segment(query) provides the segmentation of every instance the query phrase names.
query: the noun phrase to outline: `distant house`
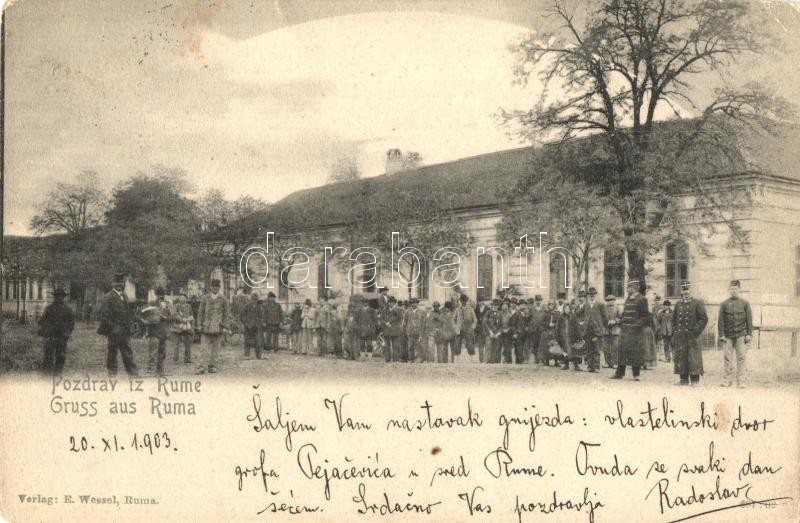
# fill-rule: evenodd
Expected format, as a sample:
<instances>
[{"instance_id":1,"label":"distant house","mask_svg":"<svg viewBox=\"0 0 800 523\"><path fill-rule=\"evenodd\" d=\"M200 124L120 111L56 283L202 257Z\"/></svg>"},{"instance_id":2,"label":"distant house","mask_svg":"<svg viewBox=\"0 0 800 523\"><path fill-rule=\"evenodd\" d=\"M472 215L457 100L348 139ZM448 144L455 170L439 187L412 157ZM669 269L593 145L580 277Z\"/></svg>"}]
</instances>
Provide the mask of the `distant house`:
<instances>
[{"instance_id":1,"label":"distant house","mask_svg":"<svg viewBox=\"0 0 800 523\"><path fill-rule=\"evenodd\" d=\"M796 130L790 130L782 140L765 139L750 146L762 171L740 175L732 184L753 190L753 204L739 212L737 220L752 236L749 251L728 247L726 236L708 238L705 254L689 240L677 240L664 245L661 251L647 260L649 298L657 294L666 300L678 298L680 280L694 281L694 293L706 301L710 316L707 341L713 343L718 304L727 297L728 282L735 277L743 282L743 296L753 304L754 321L761 330L761 341L772 339L787 344L792 330L800 329L800 141ZM273 205L269 210L249 217L244 226L256 240L251 245L264 245L264 235L268 230L285 238L310 232L329 238L331 246L346 245L348 226L360 218L359 210L367 199L408 192L437 196L432 204L429 197L425 201L463 220L475 245L497 246L496 229L505 209L502 191L512 186L529 168L537 149L524 147L398 172L389 164L385 175L323 186L295 192ZM333 291L343 299L352 294L384 286L399 297L407 297L407 288L391 289L391 274L378 274L376 284L367 289L354 289L348 283L346 272L337 263L324 264L321 253L313 257L306 288L286 288L273 266L266 280L283 304L321 297L325 275ZM520 267L517 256L508 261L486 253L478 257L474 252L461 262L461 291L473 300L489 300L497 295L503 270L511 283L519 274ZM622 300L626 279L626 258L621 248L610 248L596 254L589 279L604 295L613 294ZM522 290L525 297L540 294L552 299L571 282L573 269L560 255L543 258L540 288ZM410 292L426 302L449 300L454 291L433 285L429 277ZM223 275L226 287L232 289L243 284L238 274Z\"/></svg>"}]
</instances>

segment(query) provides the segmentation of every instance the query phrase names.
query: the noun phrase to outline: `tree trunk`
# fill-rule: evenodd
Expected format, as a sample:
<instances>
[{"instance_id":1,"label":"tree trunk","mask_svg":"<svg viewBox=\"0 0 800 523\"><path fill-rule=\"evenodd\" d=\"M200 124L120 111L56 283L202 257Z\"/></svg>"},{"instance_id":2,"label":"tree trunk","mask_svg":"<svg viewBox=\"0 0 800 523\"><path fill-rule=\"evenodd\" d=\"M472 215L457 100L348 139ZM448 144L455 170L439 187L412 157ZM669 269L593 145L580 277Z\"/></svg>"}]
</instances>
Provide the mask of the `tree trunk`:
<instances>
[{"instance_id":1,"label":"tree trunk","mask_svg":"<svg viewBox=\"0 0 800 523\"><path fill-rule=\"evenodd\" d=\"M627 271L628 281L635 280L639 280L639 292L644 292L646 288L646 280L645 253L641 250L635 247L627 247L628 264Z\"/></svg>"}]
</instances>

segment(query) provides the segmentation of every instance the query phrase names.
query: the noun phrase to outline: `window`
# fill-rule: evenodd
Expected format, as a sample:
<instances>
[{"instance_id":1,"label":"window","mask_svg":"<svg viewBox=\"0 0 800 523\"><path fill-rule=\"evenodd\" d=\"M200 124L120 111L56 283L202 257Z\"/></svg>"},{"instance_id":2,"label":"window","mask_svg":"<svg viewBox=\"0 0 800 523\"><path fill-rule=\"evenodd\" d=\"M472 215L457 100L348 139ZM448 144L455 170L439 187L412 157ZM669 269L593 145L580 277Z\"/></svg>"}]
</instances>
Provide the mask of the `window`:
<instances>
[{"instance_id":1,"label":"window","mask_svg":"<svg viewBox=\"0 0 800 523\"><path fill-rule=\"evenodd\" d=\"M13 283L13 299L18 299L19 291L19 281L17 280L16 279Z\"/></svg>"},{"instance_id":2,"label":"window","mask_svg":"<svg viewBox=\"0 0 800 523\"><path fill-rule=\"evenodd\" d=\"M26 294L27 288L27 282L23 281L20 283L21 287L21 297L22 301L27 299L27 292Z\"/></svg>"},{"instance_id":3,"label":"window","mask_svg":"<svg viewBox=\"0 0 800 523\"><path fill-rule=\"evenodd\" d=\"M620 247L606 249L604 253L604 296L611 295L622 297L624 296L625 266L625 253L624 249Z\"/></svg>"},{"instance_id":4,"label":"window","mask_svg":"<svg viewBox=\"0 0 800 523\"><path fill-rule=\"evenodd\" d=\"M800 244L796 245L795 262L795 296L800 298Z\"/></svg>"},{"instance_id":5,"label":"window","mask_svg":"<svg viewBox=\"0 0 800 523\"><path fill-rule=\"evenodd\" d=\"M28 295L32 301L34 295L33 288L33 280L29 280L28 283Z\"/></svg>"},{"instance_id":6,"label":"window","mask_svg":"<svg viewBox=\"0 0 800 523\"><path fill-rule=\"evenodd\" d=\"M680 296L680 285L682 281L689 281L689 250L686 242L680 241L675 241L667 244L665 256L666 270L666 287L665 292L667 297L676 297Z\"/></svg>"},{"instance_id":7,"label":"window","mask_svg":"<svg viewBox=\"0 0 800 523\"><path fill-rule=\"evenodd\" d=\"M6 280L5 283L5 298L6 300L11 299L11 293L10 295L11 288L10 284L12 283L8 280Z\"/></svg>"},{"instance_id":8,"label":"window","mask_svg":"<svg viewBox=\"0 0 800 523\"><path fill-rule=\"evenodd\" d=\"M43 280L39 279L37 283L37 299L42 301L43 297Z\"/></svg>"},{"instance_id":9,"label":"window","mask_svg":"<svg viewBox=\"0 0 800 523\"><path fill-rule=\"evenodd\" d=\"M430 278L428 272L428 267L427 260L421 257L420 264L420 275L419 292L418 297L423 300L429 299L429 282Z\"/></svg>"},{"instance_id":10,"label":"window","mask_svg":"<svg viewBox=\"0 0 800 523\"><path fill-rule=\"evenodd\" d=\"M478 302L491 300L493 292L493 275L494 268L493 259L490 254L482 254L477 257L478 269L478 277L477 294L476 298Z\"/></svg>"},{"instance_id":11,"label":"window","mask_svg":"<svg viewBox=\"0 0 800 523\"><path fill-rule=\"evenodd\" d=\"M566 293L566 285L569 265L568 260L565 254L561 252L555 252L550 255L549 263L550 277L550 282L549 286L550 290L550 299L555 300L558 293Z\"/></svg>"},{"instance_id":12,"label":"window","mask_svg":"<svg viewBox=\"0 0 800 523\"><path fill-rule=\"evenodd\" d=\"M326 286L326 282L329 283L329 273L327 264L323 262L318 265L317 278L317 288L318 300L321 300L328 295L329 290Z\"/></svg>"}]
</instances>

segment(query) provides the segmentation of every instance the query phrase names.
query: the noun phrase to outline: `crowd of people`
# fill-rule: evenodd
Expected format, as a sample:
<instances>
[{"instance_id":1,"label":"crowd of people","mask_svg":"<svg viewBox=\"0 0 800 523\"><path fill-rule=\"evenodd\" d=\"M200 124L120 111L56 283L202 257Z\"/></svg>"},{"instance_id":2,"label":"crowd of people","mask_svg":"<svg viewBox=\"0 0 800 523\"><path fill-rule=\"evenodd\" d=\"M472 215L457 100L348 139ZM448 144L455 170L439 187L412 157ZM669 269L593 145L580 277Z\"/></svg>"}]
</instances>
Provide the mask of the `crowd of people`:
<instances>
[{"instance_id":1,"label":"crowd of people","mask_svg":"<svg viewBox=\"0 0 800 523\"><path fill-rule=\"evenodd\" d=\"M681 298L675 304L656 296L653 308L640 292L639 281L628 281L625 303L620 307L614 294L600 299L594 287L579 291L571 301L562 291L553 302L537 295L532 298L510 297L475 304L465 295L423 309L418 299L398 300L383 288L373 300L355 293L346 304L324 298L315 304L308 299L285 311L272 292L263 293L254 289L227 299L221 291L220 280L212 280L209 292L193 307L182 292L168 301L163 289L156 289L156 299L140 310L148 341L147 373L164 375L168 340L174 339L173 363L193 364L192 346L200 332L209 357L197 369L197 373L217 373L219 349L233 331L242 331L245 359L284 349L296 354L363 360L380 357L386 362L451 363L457 360L491 364L533 364L596 373L604 366L615 369L611 379L623 379L629 366L634 380L640 380L640 371L654 368L659 360L673 363L680 385L697 385L703 372L702 350L698 339L709 321L702 301L691 296L691 283L682 282ZM735 280L730 285L731 298L721 304L718 323L719 337L725 351L725 386L746 384L746 351L752 337L752 316L749 304L738 296L741 283ZM124 278L119 274L100 305L98 333L108 338L107 369L113 376L117 371L117 352L129 374L138 374L130 346L132 316L123 290ZM63 304L63 291L56 291L53 302L42 317L42 336L62 341L46 342L44 369L50 372L62 372L67 341L74 322Z\"/></svg>"}]
</instances>

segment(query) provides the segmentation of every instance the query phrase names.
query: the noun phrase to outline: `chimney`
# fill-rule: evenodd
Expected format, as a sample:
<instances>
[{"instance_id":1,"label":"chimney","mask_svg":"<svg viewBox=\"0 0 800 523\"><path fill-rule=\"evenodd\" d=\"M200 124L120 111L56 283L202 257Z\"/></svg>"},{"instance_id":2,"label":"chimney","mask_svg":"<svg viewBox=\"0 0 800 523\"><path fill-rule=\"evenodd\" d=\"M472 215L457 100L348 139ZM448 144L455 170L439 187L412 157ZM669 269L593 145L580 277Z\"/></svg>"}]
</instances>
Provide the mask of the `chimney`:
<instances>
[{"instance_id":1,"label":"chimney","mask_svg":"<svg viewBox=\"0 0 800 523\"><path fill-rule=\"evenodd\" d=\"M401 150L394 148L396 149L389 149L386 154L386 161L385 174L392 174L403 170L403 156Z\"/></svg>"}]
</instances>

